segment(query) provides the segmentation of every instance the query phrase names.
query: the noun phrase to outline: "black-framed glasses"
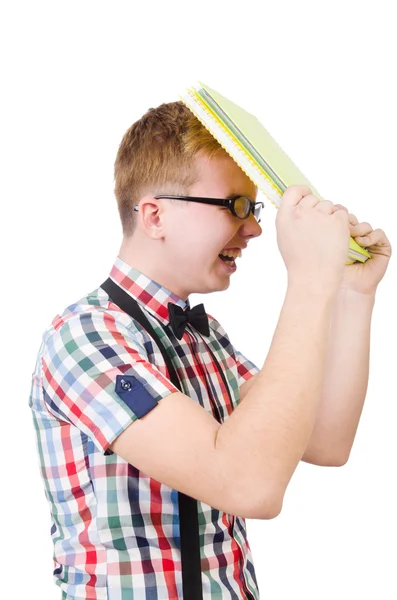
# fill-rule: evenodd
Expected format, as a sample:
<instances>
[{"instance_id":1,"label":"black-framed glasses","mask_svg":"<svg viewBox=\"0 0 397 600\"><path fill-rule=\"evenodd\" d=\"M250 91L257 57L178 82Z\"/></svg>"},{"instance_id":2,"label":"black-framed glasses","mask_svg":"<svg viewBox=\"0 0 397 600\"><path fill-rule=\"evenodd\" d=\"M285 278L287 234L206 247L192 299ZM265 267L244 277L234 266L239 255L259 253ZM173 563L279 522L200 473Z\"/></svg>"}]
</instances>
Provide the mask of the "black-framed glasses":
<instances>
[{"instance_id":1,"label":"black-framed glasses","mask_svg":"<svg viewBox=\"0 0 397 600\"><path fill-rule=\"evenodd\" d=\"M248 218L251 211L258 223L262 222L260 218L262 209L264 208L264 202L254 202L249 196L236 196L226 199L222 199L199 197L195 197L175 195L155 195L154 199L169 199L184 200L214 205L223 206L229 209L233 215L240 219L244 219ZM138 206L134 206L134 211L138 211Z\"/></svg>"}]
</instances>

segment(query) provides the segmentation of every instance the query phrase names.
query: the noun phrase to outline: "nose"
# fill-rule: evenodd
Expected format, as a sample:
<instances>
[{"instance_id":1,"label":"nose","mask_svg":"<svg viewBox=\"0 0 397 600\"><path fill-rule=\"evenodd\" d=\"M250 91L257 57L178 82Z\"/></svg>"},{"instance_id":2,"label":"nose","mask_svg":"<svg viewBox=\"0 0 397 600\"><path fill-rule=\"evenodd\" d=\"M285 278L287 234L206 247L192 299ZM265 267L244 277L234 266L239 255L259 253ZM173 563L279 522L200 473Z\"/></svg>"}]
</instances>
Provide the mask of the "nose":
<instances>
[{"instance_id":1,"label":"nose","mask_svg":"<svg viewBox=\"0 0 397 600\"><path fill-rule=\"evenodd\" d=\"M254 215L250 213L249 217L243 220L240 227L240 235L244 237L254 238L260 236L262 233L262 229L260 225L257 221Z\"/></svg>"}]
</instances>

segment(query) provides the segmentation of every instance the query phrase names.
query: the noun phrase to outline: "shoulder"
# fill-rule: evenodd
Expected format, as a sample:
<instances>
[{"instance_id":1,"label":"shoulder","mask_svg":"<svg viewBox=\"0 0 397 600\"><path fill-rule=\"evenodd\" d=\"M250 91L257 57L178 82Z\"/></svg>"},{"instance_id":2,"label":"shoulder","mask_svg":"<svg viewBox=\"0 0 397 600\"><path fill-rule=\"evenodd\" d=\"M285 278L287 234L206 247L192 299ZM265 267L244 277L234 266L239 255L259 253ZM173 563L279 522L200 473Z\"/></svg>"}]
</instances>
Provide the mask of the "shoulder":
<instances>
[{"instance_id":1,"label":"shoulder","mask_svg":"<svg viewBox=\"0 0 397 600\"><path fill-rule=\"evenodd\" d=\"M145 346L141 327L126 313L116 305L109 301L109 296L104 290L98 288L69 305L60 313L55 315L43 335L43 340L45 347L64 346L74 341L81 349L82 345L99 343L100 340L115 344L124 339L141 347Z\"/></svg>"}]
</instances>

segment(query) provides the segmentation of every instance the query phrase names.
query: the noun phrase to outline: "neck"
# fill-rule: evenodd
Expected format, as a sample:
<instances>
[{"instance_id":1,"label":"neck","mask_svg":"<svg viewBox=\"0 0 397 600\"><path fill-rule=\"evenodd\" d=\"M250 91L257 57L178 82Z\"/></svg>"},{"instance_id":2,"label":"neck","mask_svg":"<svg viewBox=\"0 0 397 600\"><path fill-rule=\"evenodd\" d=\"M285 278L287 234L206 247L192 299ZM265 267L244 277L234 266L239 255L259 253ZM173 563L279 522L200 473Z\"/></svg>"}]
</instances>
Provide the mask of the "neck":
<instances>
[{"instance_id":1,"label":"neck","mask_svg":"<svg viewBox=\"0 0 397 600\"><path fill-rule=\"evenodd\" d=\"M185 287L175 280L175 277L178 273L173 262L167 258L166 254L162 249L162 240L155 241L149 245L134 238L124 238L119 251L118 256L130 266L136 269L186 302L190 292Z\"/></svg>"}]
</instances>

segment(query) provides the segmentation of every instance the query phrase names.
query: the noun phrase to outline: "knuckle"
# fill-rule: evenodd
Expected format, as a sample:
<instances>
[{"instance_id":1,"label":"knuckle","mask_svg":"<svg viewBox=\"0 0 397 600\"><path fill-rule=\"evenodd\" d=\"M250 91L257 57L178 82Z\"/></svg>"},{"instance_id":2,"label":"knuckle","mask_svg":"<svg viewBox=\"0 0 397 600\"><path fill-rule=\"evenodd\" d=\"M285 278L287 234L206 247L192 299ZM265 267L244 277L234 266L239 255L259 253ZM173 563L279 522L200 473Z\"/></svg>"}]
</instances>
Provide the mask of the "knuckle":
<instances>
[{"instance_id":1,"label":"knuckle","mask_svg":"<svg viewBox=\"0 0 397 600\"><path fill-rule=\"evenodd\" d=\"M284 192L283 197L287 198L288 199L293 200L304 197L311 194L311 190L308 186L302 185L290 185L292 186L288 186Z\"/></svg>"}]
</instances>

